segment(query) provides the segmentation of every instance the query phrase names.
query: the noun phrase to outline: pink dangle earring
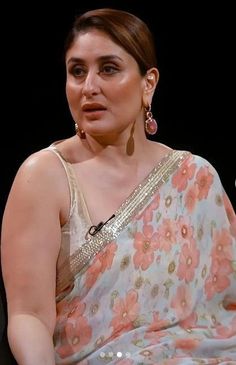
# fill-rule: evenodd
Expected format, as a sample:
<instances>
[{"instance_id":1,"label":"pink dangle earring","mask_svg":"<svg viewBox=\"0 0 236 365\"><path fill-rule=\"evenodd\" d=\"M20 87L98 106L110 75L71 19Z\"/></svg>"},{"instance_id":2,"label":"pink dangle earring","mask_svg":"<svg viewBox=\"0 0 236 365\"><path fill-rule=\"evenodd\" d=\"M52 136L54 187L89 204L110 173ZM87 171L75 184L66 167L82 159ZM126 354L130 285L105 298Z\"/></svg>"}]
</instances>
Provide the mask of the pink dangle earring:
<instances>
[{"instance_id":1,"label":"pink dangle earring","mask_svg":"<svg viewBox=\"0 0 236 365\"><path fill-rule=\"evenodd\" d=\"M85 132L81 129L79 127L77 123L75 123L75 128L76 134L80 137L78 138L85 139L86 139L86 137Z\"/></svg>"},{"instance_id":2,"label":"pink dangle earring","mask_svg":"<svg viewBox=\"0 0 236 365\"><path fill-rule=\"evenodd\" d=\"M149 104L147 108L145 108L146 113L145 128L146 133L150 135L154 135L157 131L158 130L158 126L156 121L153 117L151 110L151 104Z\"/></svg>"}]
</instances>

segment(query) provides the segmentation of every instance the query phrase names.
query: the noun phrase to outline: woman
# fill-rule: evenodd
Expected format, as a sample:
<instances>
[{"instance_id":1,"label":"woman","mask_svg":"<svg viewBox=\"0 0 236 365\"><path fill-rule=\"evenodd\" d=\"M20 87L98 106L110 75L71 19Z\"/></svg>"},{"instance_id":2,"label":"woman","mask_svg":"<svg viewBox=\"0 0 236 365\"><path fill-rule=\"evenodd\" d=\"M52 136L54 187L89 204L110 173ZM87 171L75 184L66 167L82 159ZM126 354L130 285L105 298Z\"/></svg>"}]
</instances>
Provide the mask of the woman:
<instances>
[{"instance_id":1,"label":"woman","mask_svg":"<svg viewBox=\"0 0 236 365\"><path fill-rule=\"evenodd\" d=\"M77 135L57 143L29 157L20 168L12 187L4 213L2 240L2 261L9 313L8 333L10 346L19 365L84 364L230 364L236 360L236 312L235 248L236 225L235 214L214 168L204 159L185 151L176 151L162 144L148 140L147 134L152 134L158 129L151 112L152 98L159 78L152 38L146 25L134 15L114 9L100 9L88 12L77 19L66 43L66 93L70 110L76 125Z\"/></svg>"}]
</instances>

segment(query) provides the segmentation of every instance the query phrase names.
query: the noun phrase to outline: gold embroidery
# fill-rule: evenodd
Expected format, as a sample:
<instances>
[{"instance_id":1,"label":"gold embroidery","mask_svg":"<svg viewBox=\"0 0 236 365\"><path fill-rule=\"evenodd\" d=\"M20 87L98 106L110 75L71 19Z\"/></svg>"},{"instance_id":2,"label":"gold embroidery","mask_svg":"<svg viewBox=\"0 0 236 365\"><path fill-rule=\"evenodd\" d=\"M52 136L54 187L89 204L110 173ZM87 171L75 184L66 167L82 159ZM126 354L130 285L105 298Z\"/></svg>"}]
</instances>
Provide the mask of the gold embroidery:
<instances>
[{"instance_id":1,"label":"gold embroidery","mask_svg":"<svg viewBox=\"0 0 236 365\"><path fill-rule=\"evenodd\" d=\"M135 280L135 284L134 284L136 289L140 289L143 284L144 281L142 277L140 276Z\"/></svg>"},{"instance_id":2,"label":"gold embroidery","mask_svg":"<svg viewBox=\"0 0 236 365\"><path fill-rule=\"evenodd\" d=\"M129 255L127 255L123 257L121 261L120 268L121 270L125 270L129 265L131 260Z\"/></svg>"},{"instance_id":3,"label":"gold embroidery","mask_svg":"<svg viewBox=\"0 0 236 365\"><path fill-rule=\"evenodd\" d=\"M170 263L168 267L168 273L171 274L175 271L176 265L174 261L170 262Z\"/></svg>"},{"instance_id":4,"label":"gold embroidery","mask_svg":"<svg viewBox=\"0 0 236 365\"><path fill-rule=\"evenodd\" d=\"M152 289L151 292L151 296L154 298L158 295L159 291L159 286L156 284L155 284Z\"/></svg>"}]
</instances>

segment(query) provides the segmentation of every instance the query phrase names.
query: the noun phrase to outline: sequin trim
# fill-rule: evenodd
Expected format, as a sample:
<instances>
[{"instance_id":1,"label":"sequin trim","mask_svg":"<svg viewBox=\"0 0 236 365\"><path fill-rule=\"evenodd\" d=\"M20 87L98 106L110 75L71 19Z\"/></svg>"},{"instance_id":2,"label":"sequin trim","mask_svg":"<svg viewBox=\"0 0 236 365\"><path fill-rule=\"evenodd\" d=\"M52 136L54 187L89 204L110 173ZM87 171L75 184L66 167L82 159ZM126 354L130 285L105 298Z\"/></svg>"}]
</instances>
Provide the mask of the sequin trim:
<instances>
[{"instance_id":1,"label":"sequin trim","mask_svg":"<svg viewBox=\"0 0 236 365\"><path fill-rule=\"evenodd\" d=\"M89 236L86 239L84 244L72 254L69 260L61 267L57 277L57 294L58 294L68 288L73 284L74 278L80 273L84 272L92 258L99 252L109 243L116 239L120 233L140 211L155 193L168 179L171 174L180 166L182 162L190 153L186 151L180 151L172 150L165 158L160 161L143 182L139 184L129 197L120 207L115 213L115 217L110 220L95 236Z\"/></svg>"}]
</instances>

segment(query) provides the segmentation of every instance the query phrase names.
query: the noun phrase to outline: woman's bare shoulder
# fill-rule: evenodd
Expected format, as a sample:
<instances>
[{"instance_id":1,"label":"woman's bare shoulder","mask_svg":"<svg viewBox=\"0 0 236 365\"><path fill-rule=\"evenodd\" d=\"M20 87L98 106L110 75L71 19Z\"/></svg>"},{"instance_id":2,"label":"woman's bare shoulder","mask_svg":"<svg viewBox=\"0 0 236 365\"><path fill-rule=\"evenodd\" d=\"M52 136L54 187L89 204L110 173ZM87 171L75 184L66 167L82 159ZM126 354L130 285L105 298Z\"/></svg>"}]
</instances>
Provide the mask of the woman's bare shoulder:
<instances>
[{"instance_id":1,"label":"woman's bare shoulder","mask_svg":"<svg viewBox=\"0 0 236 365\"><path fill-rule=\"evenodd\" d=\"M12 189L29 195L29 193L35 194L36 191L38 195L46 193L49 195L51 191L50 198L56 197L57 198L63 195L60 193L67 191L68 187L67 176L64 168L62 163L56 154L48 149L42 149L30 155L23 161L18 170L15 176L13 183Z\"/></svg>"},{"instance_id":2,"label":"woman's bare shoulder","mask_svg":"<svg viewBox=\"0 0 236 365\"><path fill-rule=\"evenodd\" d=\"M17 175L25 174L36 175L41 176L42 178L47 176L50 177L56 176L54 175L60 172L62 168L61 164L57 156L48 149L43 149L41 150L33 153L26 158L20 166Z\"/></svg>"}]
</instances>

